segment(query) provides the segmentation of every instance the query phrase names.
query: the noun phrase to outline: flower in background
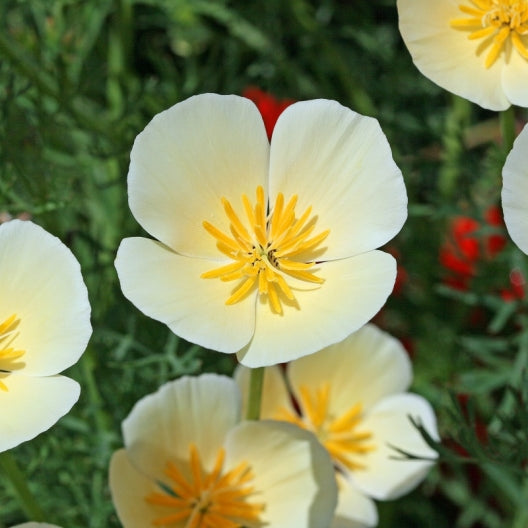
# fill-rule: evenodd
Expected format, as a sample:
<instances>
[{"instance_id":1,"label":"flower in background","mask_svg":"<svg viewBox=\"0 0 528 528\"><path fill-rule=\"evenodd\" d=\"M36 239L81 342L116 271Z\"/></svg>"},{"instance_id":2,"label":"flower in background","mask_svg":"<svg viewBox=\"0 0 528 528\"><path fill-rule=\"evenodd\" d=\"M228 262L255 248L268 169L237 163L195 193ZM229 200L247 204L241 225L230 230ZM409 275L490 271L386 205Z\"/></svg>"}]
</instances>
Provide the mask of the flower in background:
<instances>
[{"instance_id":1,"label":"flower in background","mask_svg":"<svg viewBox=\"0 0 528 528\"><path fill-rule=\"evenodd\" d=\"M406 352L398 341L374 326L368 324L342 342L331 346L315 354L294 361L287 366L287 384L279 367L269 367L265 372L261 413L263 418L285 420L314 433L330 454L334 463L338 485L338 504L332 528L355 528L376 526L378 521L377 512L373 499L394 499L408 492L424 479L437 455L425 442L410 420L412 418L424 427L433 438L437 436L435 415L429 403L420 396L406 392L412 379L412 368ZM243 392L247 392L249 380L249 369L239 368L235 374ZM405 459L399 449L423 459ZM291 388L294 404L287 387Z\"/></svg>"},{"instance_id":2,"label":"flower in background","mask_svg":"<svg viewBox=\"0 0 528 528\"><path fill-rule=\"evenodd\" d=\"M528 126L525 126L515 141L512 149L508 155L503 170L502 204L504 215L504 219L508 232L515 243L524 253L528 254L528 168L527 164L528 142Z\"/></svg>"},{"instance_id":3,"label":"flower in background","mask_svg":"<svg viewBox=\"0 0 528 528\"><path fill-rule=\"evenodd\" d=\"M60 527L46 523L34 522L29 522L21 524L11 527L12 528L60 528Z\"/></svg>"},{"instance_id":4,"label":"flower in background","mask_svg":"<svg viewBox=\"0 0 528 528\"><path fill-rule=\"evenodd\" d=\"M122 240L115 263L124 295L144 313L168 325L175 334L204 347L228 353L236 352L241 363L251 367L274 364L306 355L342 339L366 323L382 306L394 286L396 268L394 257L376 250L399 232L407 215L407 199L403 179L377 121L357 114L333 101L319 100L294 103L278 119L270 146L261 116L253 103L244 97L204 94L187 100L156 116L136 139L131 154L128 187L130 208L138 221L155 239L133 238Z\"/></svg>"},{"instance_id":5,"label":"flower in background","mask_svg":"<svg viewBox=\"0 0 528 528\"><path fill-rule=\"evenodd\" d=\"M443 88L491 110L504 110L511 105L528 106L528 14L528 0L398 0L399 25L401 34L417 68L426 76Z\"/></svg>"},{"instance_id":6,"label":"flower in background","mask_svg":"<svg viewBox=\"0 0 528 528\"><path fill-rule=\"evenodd\" d=\"M242 95L255 103L262 116L267 133L268 139L271 139L272 133L277 120L281 113L289 106L295 102L293 99L286 99L278 100L272 95L256 87L248 87L243 91Z\"/></svg>"},{"instance_id":7,"label":"flower in background","mask_svg":"<svg viewBox=\"0 0 528 528\"><path fill-rule=\"evenodd\" d=\"M230 528L271 526L275 528L320 528L329 524L336 506L336 489L331 461L314 436L288 424L268 421L240 422L240 393L235 381L224 376L206 374L195 378L187 377L165 384L155 393L140 400L123 423L124 448L114 453L110 466L110 490L120 520L125 528L144 528L150 526L160 526L204 528L221 527Z\"/></svg>"},{"instance_id":8,"label":"flower in background","mask_svg":"<svg viewBox=\"0 0 528 528\"><path fill-rule=\"evenodd\" d=\"M506 239L501 233L483 234L477 233L483 227L500 229L503 225L501 213L499 207L493 206L486 210L484 218L485 222L484 226L474 218L463 216L455 217L451 223L449 236L441 248L439 257L441 265L450 273L445 282L452 287L464 291L468 289L471 280L477 275L479 262L492 260L506 246Z\"/></svg>"},{"instance_id":9,"label":"flower in background","mask_svg":"<svg viewBox=\"0 0 528 528\"><path fill-rule=\"evenodd\" d=\"M90 323L90 307L79 264L71 252L60 240L29 221L13 220L0 225L0 359L0 399L2 403L0 417L0 451L4 451L32 438L51 427L56 421L69 411L78 398L80 391L78 383L58 373L74 364L85 350L92 331Z\"/></svg>"}]
</instances>

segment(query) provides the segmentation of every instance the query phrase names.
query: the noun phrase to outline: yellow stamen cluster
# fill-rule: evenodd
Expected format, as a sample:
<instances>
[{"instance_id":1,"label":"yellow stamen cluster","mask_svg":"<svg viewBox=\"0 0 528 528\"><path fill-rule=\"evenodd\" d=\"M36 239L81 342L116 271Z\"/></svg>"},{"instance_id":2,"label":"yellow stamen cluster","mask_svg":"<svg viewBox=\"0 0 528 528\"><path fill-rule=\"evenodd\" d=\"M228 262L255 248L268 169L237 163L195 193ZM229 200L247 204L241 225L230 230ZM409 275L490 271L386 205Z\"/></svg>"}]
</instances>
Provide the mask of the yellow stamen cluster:
<instances>
[{"instance_id":1,"label":"yellow stamen cluster","mask_svg":"<svg viewBox=\"0 0 528 528\"><path fill-rule=\"evenodd\" d=\"M244 526L263 526L259 519L264 508L264 504L256 504L248 502L249 497L254 494L254 489L250 484L254 477L249 465L244 462L223 474L225 451L222 447L218 452L214 467L210 473L203 472L199 453L195 444L190 444L190 478L186 478L182 472L173 463L168 463L165 473L172 481L172 486L162 493L156 492L149 495L144 499L150 504L165 507L173 511L152 521L153 526L168 526L184 522L184 528L240 528Z\"/></svg>"},{"instance_id":2,"label":"yellow stamen cluster","mask_svg":"<svg viewBox=\"0 0 528 528\"><path fill-rule=\"evenodd\" d=\"M450 21L452 27L471 31L468 38L472 40L484 39L483 48L488 47L490 48L486 56L485 63L486 68L491 67L497 59L500 53L504 48L509 39L514 47L521 56L528 60L528 43L521 38L528 34L528 0L470 0L471 5L459 4L459 10L470 16L468 18L454 19Z\"/></svg>"},{"instance_id":3,"label":"yellow stamen cluster","mask_svg":"<svg viewBox=\"0 0 528 528\"><path fill-rule=\"evenodd\" d=\"M18 334L17 330L20 320L14 313L0 324L0 373L8 373L20 366L14 362L25 353L23 350L16 349L13 345L13 343ZM0 390L4 391L8 390L7 385L0 380Z\"/></svg>"},{"instance_id":4,"label":"yellow stamen cluster","mask_svg":"<svg viewBox=\"0 0 528 528\"><path fill-rule=\"evenodd\" d=\"M285 408L281 409L274 418L279 420L288 421L313 432L329 452L338 467L344 467L350 470L360 470L366 467L361 461L361 456L375 449L370 432L357 430L363 418L361 403L357 403L352 406L340 416L334 416L329 412L330 394L330 384L324 384L315 390L311 391L305 386L301 386L299 403L303 417Z\"/></svg>"},{"instance_id":5,"label":"yellow stamen cluster","mask_svg":"<svg viewBox=\"0 0 528 528\"><path fill-rule=\"evenodd\" d=\"M324 231L316 236L310 237L315 227L316 217L309 219L312 207L308 207L300 217L296 217L294 210L299 196L295 195L285 204L283 193L278 193L274 206L269 212L262 186L258 186L256 193L256 204L253 208L246 194L241 196L249 227L239 218L228 199L222 198L222 204L230 223L230 236L206 221L202 225L217 241L217 248L234 262L222 266L202 274L201 278L219 278L222 282L242 279L226 302L227 305L238 303L256 286L260 295L266 296L274 313L282 314L282 302L289 301L296 305L296 299L285 278L289 276L302 281L321 285L325 281L310 271L317 263L312 259L307 262L304 258L308 255L314 256L318 247L331 230Z\"/></svg>"}]
</instances>

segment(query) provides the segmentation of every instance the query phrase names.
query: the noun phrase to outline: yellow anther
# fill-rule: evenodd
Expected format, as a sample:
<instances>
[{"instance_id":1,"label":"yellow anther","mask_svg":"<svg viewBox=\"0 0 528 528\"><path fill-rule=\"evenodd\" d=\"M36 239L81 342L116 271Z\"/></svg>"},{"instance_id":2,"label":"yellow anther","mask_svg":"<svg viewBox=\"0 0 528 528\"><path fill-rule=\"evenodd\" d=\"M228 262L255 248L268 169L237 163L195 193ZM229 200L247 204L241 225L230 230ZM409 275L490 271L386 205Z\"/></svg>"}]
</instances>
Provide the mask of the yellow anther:
<instances>
[{"instance_id":1,"label":"yellow anther","mask_svg":"<svg viewBox=\"0 0 528 528\"><path fill-rule=\"evenodd\" d=\"M167 463L165 474L172 483L161 492L154 492L145 497L146 503L167 508L167 514L156 518L151 522L155 526L168 526L184 520L186 528L209 528L213 526L227 528L240 528L246 525L260 525L260 516L264 509L264 504L250 502L250 497L256 493L250 484L253 479L253 474L248 464L244 462L224 473L225 450L220 447L212 470L208 473L203 471L202 461L196 445L192 444L189 447L189 478L172 462Z\"/></svg>"},{"instance_id":2,"label":"yellow anther","mask_svg":"<svg viewBox=\"0 0 528 528\"><path fill-rule=\"evenodd\" d=\"M314 433L329 452L335 463L350 470L360 470L366 467L362 459L363 455L375 449L371 432L359 429L363 418L362 407L361 403L356 403L342 414L336 417L330 414L330 407L331 393L329 384L324 384L314 390L304 386L300 387L299 404L302 414L300 415L282 407L273 418L279 420L291 422Z\"/></svg>"},{"instance_id":3,"label":"yellow anther","mask_svg":"<svg viewBox=\"0 0 528 528\"><path fill-rule=\"evenodd\" d=\"M485 67L489 68L494 64L509 41L513 44L513 48L524 58L528 59L528 43L524 37L528 36L528 0L467 0L473 5L459 4L459 10L469 16L468 18L454 19L450 21L450 25L454 28L471 31L467 38L471 40L483 40L483 48L489 48L485 58Z\"/></svg>"},{"instance_id":4,"label":"yellow anther","mask_svg":"<svg viewBox=\"0 0 528 528\"><path fill-rule=\"evenodd\" d=\"M295 215L295 209L299 196L293 195L286 204L283 194L278 192L273 209L269 212L263 186L258 186L256 190L256 202L254 208L246 195L242 195L242 202L247 220L247 224L238 216L229 201L223 197L222 204L230 225L230 234L225 233L205 220L203 226L209 234L215 238L217 247L222 254L235 261L203 273L201 277L205 279L218 278L223 281L241 280L225 303L229 305L239 302L256 289L259 295L265 296L273 313L283 314L282 303L286 301L296 302L292 289L287 281L288 277L316 284L322 284L324 279L314 274L316 263L314 254L320 255L325 249L319 246L327 238L330 229L311 237L317 218L310 219L311 207L307 208L298 219Z\"/></svg>"}]
</instances>

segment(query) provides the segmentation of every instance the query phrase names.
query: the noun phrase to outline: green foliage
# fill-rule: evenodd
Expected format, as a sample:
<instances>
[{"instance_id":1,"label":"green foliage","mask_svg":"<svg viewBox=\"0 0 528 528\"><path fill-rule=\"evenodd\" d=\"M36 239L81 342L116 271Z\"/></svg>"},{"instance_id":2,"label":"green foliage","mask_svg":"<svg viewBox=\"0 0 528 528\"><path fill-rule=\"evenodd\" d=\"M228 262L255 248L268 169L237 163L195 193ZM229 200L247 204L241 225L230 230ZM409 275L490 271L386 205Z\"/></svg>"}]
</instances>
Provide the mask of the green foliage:
<instances>
[{"instance_id":1,"label":"green foliage","mask_svg":"<svg viewBox=\"0 0 528 528\"><path fill-rule=\"evenodd\" d=\"M215 0L5 0L0 3L0 214L29 217L60 238L71 248L81 263L93 310L94 335L81 361L68 373L84 387L81 398L70 414L50 431L13 451L49 521L70 528L119 527L109 495L107 473L109 457L122 443L119 425L136 401L170 378L207 371L232 373L234 358L221 354L214 354L180 340L161 324L144 317L121 295L113 263L120 239L141 232L128 210L126 188L128 157L134 138L154 114L191 95L204 92L238 93L251 84L288 99L329 98L380 120L407 183L410 206L409 220L393 245L408 276L401 294L392 296L376 322L399 337L413 342L414 390L429 398L437 412L442 442L435 443L441 461L423 486L402 500L380 505L380 526L524 528L528 525L528 330L527 301L523 298L505 299L501 292L510 287L511 269L528 278L528 260L510 243L493 258L483 258L465 291L446 284L447 273L438 260L453 218L462 215L478 219L481 227L473 234L481 240L495 234L506 236L502 226L488 226L484 219L486 208L499 202L501 168L511 139L501 146L499 118L442 91L418 73L399 36L395 1L353 2L300 0L256 2ZM26 520L6 479L0 476L0 528ZM515 109L518 125L526 120L525 110Z\"/></svg>"}]
</instances>

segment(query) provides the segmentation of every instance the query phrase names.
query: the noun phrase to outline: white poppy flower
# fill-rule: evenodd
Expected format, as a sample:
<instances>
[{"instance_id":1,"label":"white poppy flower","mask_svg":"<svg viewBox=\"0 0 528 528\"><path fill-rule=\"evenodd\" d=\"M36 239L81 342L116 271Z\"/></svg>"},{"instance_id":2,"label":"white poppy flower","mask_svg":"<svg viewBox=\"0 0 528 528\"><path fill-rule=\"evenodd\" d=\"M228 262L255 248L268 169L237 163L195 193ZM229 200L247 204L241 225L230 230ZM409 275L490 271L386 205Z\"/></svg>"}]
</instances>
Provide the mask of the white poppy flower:
<instances>
[{"instance_id":1,"label":"white poppy flower","mask_svg":"<svg viewBox=\"0 0 528 528\"><path fill-rule=\"evenodd\" d=\"M206 94L190 98L157 115L137 138L132 149L128 182L129 202L133 214L146 231L158 240L131 237L122 241L115 262L124 295L144 313L167 324L174 333L204 347L228 353L236 352L241 363L252 367L278 363L305 355L338 341L367 322L380 309L393 288L396 272L395 261L389 254L375 250L396 235L406 219L407 198L402 175L392 159L390 148L376 120L357 114L333 101L319 100L296 103L288 107L277 120L270 146L261 116L253 103L243 97Z\"/></svg>"},{"instance_id":2,"label":"white poppy flower","mask_svg":"<svg viewBox=\"0 0 528 528\"><path fill-rule=\"evenodd\" d=\"M148 526L194 527L257 528L268 526L276 528L320 528L329 525L335 508L337 493L331 460L312 434L286 423L268 421L240 422L240 392L234 380L223 376L207 374L195 378L187 377L165 384L155 393L140 400L123 423L124 448L114 453L110 466L110 489L119 518L125 528L144 528Z\"/></svg>"},{"instance_id":3,"label":"white poppy flower","mask_svg":"<svg viewBox=\"0 0 528 528\"><path fill-rule=\"evenodd\" d=\"M29 221L13 220L0 225L0 397L2 404L0 418L0 451L8 450L46 430L70 410L79 397L80 390L78 382L57 374L75 363L84 351L92 331L90 323L90 307L79 264L71 252L60 240Z\"/></svg>"},{"instance_id":4,"label":"white poppy flower","mask_svg":"<svg viewBox=\"0 0 528 528\"><path fill-rule=\"evenodd\" d=\"M56 525L52 525L47 523L33 522L28 522L26 523L21 524L11 527L12 528L61 528Z\"/></svg>"},{"instance_id":5,"label":"white poppy flower","mask_svg":"<svg viewBox=\"0 0 528 528\"><path fill-rule=\"evenodd\" d=\"M401 34L417 68L427 77L440 86L485 108L493 110L504 110L511 105L528 106L528 0L398 0L399 25Z\"/></svg>"},{"instance_id":6,"label":"white poppy flower","mask_svg":"<svg viewBox=\"0 0 528 528\"><path fill-rule=\"evenodd\" d=\"M409 419L411 417L419 421L433 437L437 437L436 420L433 411L425 398L406 392L412 378L411 364L404 349L397 340L372 325L366 325L342 342L331 346L313 355L301 358L289 364L286 371L288 382L298 407L294 406L279 366L267 368L265 372L261 413L263 418L285 420L313 432L329 452L335 465L338 484L338 504L332 528L356 528L377 526L377 512L373 499L394 499L408 492L424 479L437 455L424 441ZM239 367L235 375L243 393L248 392L249 370ZM407 460L395 448L427 460Z\"/></svg>"},{"instance_id":7,"label":"white poppy flower","mask_svg":"<svg viewBox=\"0 0 528 528\"><path fill-rule=\"evenodd\" d=\"M506 227L512 239L523 252L528 254L528 172L527 164L528 150L528 127L526 125L515 141L512 149L508 155L503 170L502 205Z\"/></svg>"}]
</instances>

